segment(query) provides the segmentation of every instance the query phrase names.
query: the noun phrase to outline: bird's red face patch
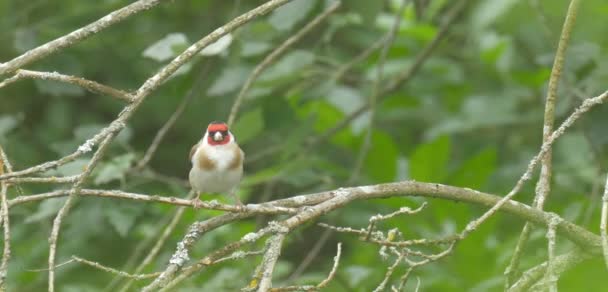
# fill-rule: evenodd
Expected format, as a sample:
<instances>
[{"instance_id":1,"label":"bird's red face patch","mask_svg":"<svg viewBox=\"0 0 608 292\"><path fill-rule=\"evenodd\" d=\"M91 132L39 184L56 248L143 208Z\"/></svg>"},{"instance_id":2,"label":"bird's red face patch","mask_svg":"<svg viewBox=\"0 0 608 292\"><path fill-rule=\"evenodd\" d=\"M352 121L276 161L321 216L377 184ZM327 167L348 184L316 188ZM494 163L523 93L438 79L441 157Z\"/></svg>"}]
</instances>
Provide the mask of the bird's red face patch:
<instances>
[{"instance_id":1,"label":"bird's red face patch","mask_svg":"<svg viewBox=\"0 0 608 292\"><path fill-rule=\"evenodd\" d=\"M208 125L207 131L208 137L207 135L207 140L210 145L223 145L229 143L231 138L228 130L228 126L224 123L220 122L213 122Z\"/></svg>"}]
</instances>

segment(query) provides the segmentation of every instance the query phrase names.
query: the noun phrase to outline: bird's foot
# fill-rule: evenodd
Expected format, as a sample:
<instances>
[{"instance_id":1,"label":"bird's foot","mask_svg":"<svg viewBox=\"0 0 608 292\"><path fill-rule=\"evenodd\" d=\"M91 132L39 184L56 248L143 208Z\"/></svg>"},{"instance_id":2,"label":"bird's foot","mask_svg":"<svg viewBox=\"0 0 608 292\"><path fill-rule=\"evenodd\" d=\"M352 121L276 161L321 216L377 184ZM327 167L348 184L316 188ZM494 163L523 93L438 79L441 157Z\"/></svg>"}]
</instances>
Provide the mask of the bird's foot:
<instances>
[{"instance_id":1,"label":"bird's foot","mask_svg":"<svg viewBox=\"0 0 608 292\"><path fill-rule=\"evenodd\" d=\"M191 201L193 208L197 210L203 207L203 203L199 198L195 198L191 200Z\"/></svg>"},{"instance_id":2,"label":"bird's foot","mask_svg":"<svg viewBox=\"0 0 608 292\"><path fill-rule=\"evenodd\" d=\"M240 200L237 200L236 205L235 205L237 209L236 211L239 212L244 212L246 207L245 206Z\"/></svg>"}]
</instances>

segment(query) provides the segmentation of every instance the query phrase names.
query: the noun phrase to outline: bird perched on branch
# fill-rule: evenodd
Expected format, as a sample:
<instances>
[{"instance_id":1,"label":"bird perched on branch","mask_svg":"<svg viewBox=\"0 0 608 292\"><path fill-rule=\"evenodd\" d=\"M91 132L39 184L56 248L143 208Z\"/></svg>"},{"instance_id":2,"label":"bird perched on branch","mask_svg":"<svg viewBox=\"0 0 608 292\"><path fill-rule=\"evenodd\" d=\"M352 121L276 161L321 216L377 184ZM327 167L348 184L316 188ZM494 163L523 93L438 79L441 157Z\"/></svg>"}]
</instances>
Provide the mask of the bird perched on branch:
<instances>
[{"instance_id":1,"label":"bird perched on branch","mask_svg":"<svg viewBox=\"0 0 608 292\"><path fill-rule=\"evenodd\" d=\"M209 124L205 133L202 138L197 144L193 146L190 152L190 158L192 165L189 175L189 181L192 189L199 194L194 199L194 208L199 208L202 203L198 196L202 193L217 193L230 194L239 206L243 206L240 200L235 194L237 186L242 177L243 169L244 152L239 147L233 134L229 131L228 127L224 122L214 122Z\"/></svg>"}]
</instances>

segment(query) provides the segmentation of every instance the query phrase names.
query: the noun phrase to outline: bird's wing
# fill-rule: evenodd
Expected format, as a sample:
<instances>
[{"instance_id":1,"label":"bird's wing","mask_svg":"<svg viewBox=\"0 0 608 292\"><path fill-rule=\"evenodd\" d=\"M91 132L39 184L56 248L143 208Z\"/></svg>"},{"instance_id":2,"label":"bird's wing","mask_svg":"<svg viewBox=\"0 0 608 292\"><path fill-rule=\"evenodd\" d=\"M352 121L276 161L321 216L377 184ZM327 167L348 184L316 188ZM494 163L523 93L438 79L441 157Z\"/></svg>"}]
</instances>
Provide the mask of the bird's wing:
<instances>
[{"instance_id":1,"label":"bird's wing","mask_svg":"<svg viewBox=\"0 0 608 292\"><path fill-rule=\"evenodd\" d=\"M189 158L190 162L192 159L192 158L196 151L200 143L200 142L198 143L193 146L192 147L190 151Z\"/></svg>"}]
</instances>

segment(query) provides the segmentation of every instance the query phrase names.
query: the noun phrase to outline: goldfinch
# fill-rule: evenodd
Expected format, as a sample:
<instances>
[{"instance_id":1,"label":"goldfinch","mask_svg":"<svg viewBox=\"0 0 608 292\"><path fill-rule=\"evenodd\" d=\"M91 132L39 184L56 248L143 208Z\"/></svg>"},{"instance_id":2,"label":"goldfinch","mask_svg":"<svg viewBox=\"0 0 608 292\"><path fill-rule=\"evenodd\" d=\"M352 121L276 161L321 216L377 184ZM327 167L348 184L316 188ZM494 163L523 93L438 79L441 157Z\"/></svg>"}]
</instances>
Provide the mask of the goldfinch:
<instances>
[{"instance_id":1,"label":"goldfinch","mask_svg":"<svg viewBox=\"0 0 608 292\"><path fill-rule=\"evenodd\" d=\"M189 181L193 190L199 194L194 200L194 204L195 208L200 207L201 202L198 197L202 193L213 193L230 194L239 206L243 206L240 200L235 193L243 174L243 167L244 153L238 145L234 136L229 130L227 124L213 121L209 124L205 133L200 141L190 149L190 158L192 167L189 173Z\"/></svg>"}]
</instances>

